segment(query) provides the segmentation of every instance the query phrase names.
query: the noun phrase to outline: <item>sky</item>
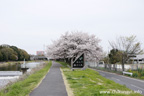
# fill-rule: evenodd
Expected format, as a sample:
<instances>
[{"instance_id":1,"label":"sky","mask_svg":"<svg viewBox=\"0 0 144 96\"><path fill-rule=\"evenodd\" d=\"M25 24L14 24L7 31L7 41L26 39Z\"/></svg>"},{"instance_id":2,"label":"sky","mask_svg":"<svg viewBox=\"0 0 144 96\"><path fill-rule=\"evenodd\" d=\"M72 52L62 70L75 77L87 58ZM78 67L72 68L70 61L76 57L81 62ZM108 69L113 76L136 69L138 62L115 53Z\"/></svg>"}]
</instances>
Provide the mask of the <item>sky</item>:
<instances>
[{"instance_id":1,"label":"sky","mask_svg":"<svg viewBox=\"0 0 144 96\"><path fill-rule=\"evenodd\" d=\"M25 50L30 54L36 54L36 50L37 51L45 50L45 46L52 44L52 40L57 40L61 35L68 31L70 32L75 31L80 31L85 32L96 35L101 40L100 44L106 53L110 48L109 41L113 41L117 38L121 36L127 36L136 35L138 41L142 42L142 49L144 49L144 0L0 0L0 44L6 44L13 45Z\"/></svg>"}]
</instances>

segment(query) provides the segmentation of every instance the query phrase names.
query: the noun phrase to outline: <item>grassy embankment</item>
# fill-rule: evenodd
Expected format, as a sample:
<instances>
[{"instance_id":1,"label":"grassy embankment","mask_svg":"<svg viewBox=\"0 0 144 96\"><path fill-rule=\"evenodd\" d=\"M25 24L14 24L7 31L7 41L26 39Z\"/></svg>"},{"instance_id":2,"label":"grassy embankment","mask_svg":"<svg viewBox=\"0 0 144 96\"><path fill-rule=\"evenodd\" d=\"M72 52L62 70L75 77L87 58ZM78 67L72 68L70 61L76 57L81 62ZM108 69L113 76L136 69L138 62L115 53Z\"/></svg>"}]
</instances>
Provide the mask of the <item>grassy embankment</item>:
<instances>
[{"instance_id":1,"label":"grassy embankment","mask_svg":"<svg viewBox=\"0 0 144 96\"><path fill-rule=\"evenodd\" d=\"M37 71L34 73L30 75L25 79L21 81L19 81L15 83L0 91L0 96L27 96L40 82L47 73L50 68L52 64L52 62L45 62L47 63L44 68L43 68L38 71Z\"/></svg>"},{"instance_id":2,"label":"grassy embankment","mask_svg":"<svg viewBox=\"0 0 144 96\"><path fill-rule=\"evenodd\" d=\"M63 69L62 70L64 74L65 75L67 80L70 85L71 89L72 89L75 96L142 96L141 94L135 93L131 90L126 87L126 86L118 84L111 80L105 78L100 75L99 74L99 73L95 71L90 69L82 70L78 70L78 69L74 71L70 71L72 70L67 67L66 68L66 63L60 62L58 63L60 63L65 66L61 68Z\"/></svg>"}]
</instances>

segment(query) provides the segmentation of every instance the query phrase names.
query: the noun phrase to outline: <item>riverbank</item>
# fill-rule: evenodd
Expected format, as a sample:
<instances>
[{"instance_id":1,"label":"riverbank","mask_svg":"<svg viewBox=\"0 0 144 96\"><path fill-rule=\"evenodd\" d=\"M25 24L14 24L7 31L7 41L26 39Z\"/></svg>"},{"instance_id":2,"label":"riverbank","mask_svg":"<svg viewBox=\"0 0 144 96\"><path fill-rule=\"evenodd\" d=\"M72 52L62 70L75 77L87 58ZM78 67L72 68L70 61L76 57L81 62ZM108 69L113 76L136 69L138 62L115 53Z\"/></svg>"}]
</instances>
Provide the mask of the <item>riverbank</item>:
<instances>
[{"instance_id":1,"label":"riverbank","mask_svg":"<svg viewBox=\"0 0 144 96\"><path fill-rule=\"evenodd\" d=\"M15 83L8 85L7 87L0 91L0 96L25 96L29 94L39 83L47 73L50 68L52 64L51 62L46 62L46 65L41 68L39 66L39 70L38 68L35 68L31 74L26 74L20 77L18 81Z\"/></svg>"},{"instance_id":2,"label":"riverbank","mask_svg":"<svg viewBox=\"0 0 144 96\"><path fill-rule=\"evenodd\" d=\"M66 68L66 63L60 62L58 63L62 63L60 64L65 65L65 67L62 67L62 70L65 76L66 76L66 80L67 80L75 96L143 96L140 94L136 93L125 86L123 85L118 84L111 80L107 79L103 77L97 72L88 68L89 69L83 70L77 69L73 71L67 67Z\"/></svg>"},{"instance_id":3,"label":"riverbank","mask_svg":"<svg viewBox=\"0 0 144 96\"><path fill-rule=\"evenodd\" d=\"M5 66L17 64L22 64L24 62L22 61L10 61L8 62L0 62L0 67L3 66Z\"/></svg>"},{"instance_id":4,"label":"riverbank","mask_svg":"<svg viewBox=\"0 0 144 96\"><path fill-rule=\"evenodd\" d=\"M3 66L13 65L18 64L23 64L24 61L10 61L6 62L0 62L0 67ZM26 63L34 62L38 62L42 60L33 60L31 61L26 61Z\"/></svg>"}]
</instances>

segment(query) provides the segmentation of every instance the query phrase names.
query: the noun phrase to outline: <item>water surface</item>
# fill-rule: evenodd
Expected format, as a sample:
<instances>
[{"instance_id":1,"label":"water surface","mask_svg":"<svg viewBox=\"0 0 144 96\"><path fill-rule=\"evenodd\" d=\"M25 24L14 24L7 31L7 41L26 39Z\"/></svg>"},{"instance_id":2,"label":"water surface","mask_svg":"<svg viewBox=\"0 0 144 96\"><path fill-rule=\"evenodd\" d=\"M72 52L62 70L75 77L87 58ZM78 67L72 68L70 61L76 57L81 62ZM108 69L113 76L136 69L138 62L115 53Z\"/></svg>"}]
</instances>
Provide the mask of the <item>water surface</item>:
<instances>
[{"instance_id":1,"label":"water surface","mask_svg":"<svg viewBox=\"0 0 144 96\"><path fill-rule=\"evenodd\" d=\"M1 65L0 67L0 71L21 71L21 68L27 67L25 68L30 68L30 69L35 67L41 64L41 62L29 62L31 63L21 64L15 64Z\"/></svg>"}]
</instances>

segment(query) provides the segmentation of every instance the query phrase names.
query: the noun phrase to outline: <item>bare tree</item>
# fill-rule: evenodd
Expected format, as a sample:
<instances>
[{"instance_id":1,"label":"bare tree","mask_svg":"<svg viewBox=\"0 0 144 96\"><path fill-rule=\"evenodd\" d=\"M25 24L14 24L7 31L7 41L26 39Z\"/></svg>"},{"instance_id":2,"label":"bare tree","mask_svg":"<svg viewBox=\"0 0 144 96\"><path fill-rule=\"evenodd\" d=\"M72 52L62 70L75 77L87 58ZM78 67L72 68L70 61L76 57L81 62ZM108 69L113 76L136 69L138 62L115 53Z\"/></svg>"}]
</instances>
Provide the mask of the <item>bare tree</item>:
<instances>
[{"instance_id":1,"label":"bare tree","mask_svg":"<svg viewBox=\"0 0 144 96\"><path fill-rule=\"evenodd\" d=\"M143 53L143 50L141 48L141 43L136 40L136 36L133 36L133 35L129 37L119 37L118 40L117 38L115 42L109 42L110 46L114 49L117 49L121 51L122 53L122 62L121 60L122 64L122 69L124 72L124 64L128 61L131 56L135 56Z\"/></svg>"}]
</instances>

